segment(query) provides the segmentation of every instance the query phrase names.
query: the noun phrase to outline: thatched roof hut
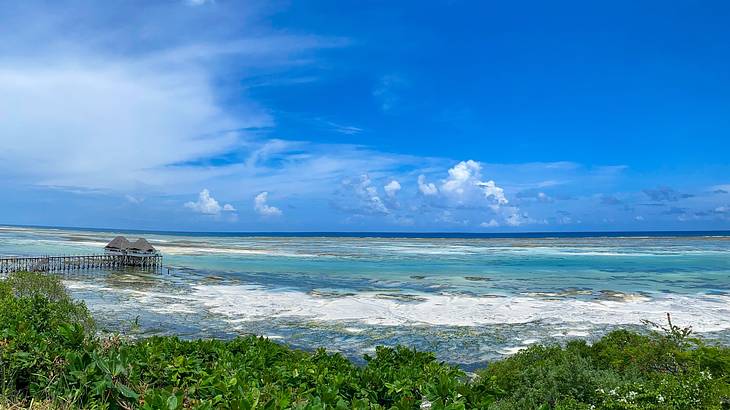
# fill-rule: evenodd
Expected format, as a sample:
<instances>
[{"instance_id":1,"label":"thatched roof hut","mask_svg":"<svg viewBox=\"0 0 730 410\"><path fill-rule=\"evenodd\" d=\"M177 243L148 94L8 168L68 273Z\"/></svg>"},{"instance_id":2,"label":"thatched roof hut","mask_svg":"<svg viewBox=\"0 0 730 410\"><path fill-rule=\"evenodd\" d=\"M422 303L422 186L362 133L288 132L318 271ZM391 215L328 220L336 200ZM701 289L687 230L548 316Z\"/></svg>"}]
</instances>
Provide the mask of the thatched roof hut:
<instances>
[{"instance_id":1,"label":"thatched roof hut","mask_svg":"<svg viewBox=\"0 0 730 410\"><path fill-rule=\"evenodd\" d=\"M125 237L121 236L117 236L110 242L105 247L106 250L115 251L126 251L131 245L129 241Z\"/></svg>"},{"instance_id":2,"label":"thatched roof hut","mask_svg":"<svg viewBox=\"0 0 730 410\"><path fill-rule=\"evenodd\" d=\"M136 240L136 241L129 245L128 250L130 251L144 253L153 253L157 252L155 248L146 240L144 238L140 238Z\"/></svg>"}]
</instances>

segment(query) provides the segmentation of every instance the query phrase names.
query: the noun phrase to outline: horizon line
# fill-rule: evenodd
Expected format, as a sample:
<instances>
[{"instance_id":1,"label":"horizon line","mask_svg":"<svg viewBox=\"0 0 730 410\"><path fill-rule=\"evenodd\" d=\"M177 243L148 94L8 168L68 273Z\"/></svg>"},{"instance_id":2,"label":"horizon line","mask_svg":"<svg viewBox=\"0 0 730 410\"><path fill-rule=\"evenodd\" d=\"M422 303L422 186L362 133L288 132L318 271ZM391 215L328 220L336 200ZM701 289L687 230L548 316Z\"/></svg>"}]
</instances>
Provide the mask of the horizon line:
<instances>
[{"instance_id":1,"label":"horizon line","mask_svg":"<svg viewBox=\"0 0 730 410\"><path fill-rule=\"evenodd\" d=\"M38 225L0 224L0 227L72 230L149 233L158 234L200 234L223 235L254 235L261 236L269 234L280 235L339 235L363 235L367 236L384 235L400 235L409 236L424 235L433 236L442 235L455 236L459 235L478 236L503 236L556 235L578 235L582 234L614 236L620 234L634 236L643 234L655 236L663 234L680 234L690 236L694 234L725 236L730 236L730 230L616 230L552 231L523 231L503 232L471 231L325 231L205 231L150 229L135 229L125 228L64 226Z\"/></svg>"}]
</instances>

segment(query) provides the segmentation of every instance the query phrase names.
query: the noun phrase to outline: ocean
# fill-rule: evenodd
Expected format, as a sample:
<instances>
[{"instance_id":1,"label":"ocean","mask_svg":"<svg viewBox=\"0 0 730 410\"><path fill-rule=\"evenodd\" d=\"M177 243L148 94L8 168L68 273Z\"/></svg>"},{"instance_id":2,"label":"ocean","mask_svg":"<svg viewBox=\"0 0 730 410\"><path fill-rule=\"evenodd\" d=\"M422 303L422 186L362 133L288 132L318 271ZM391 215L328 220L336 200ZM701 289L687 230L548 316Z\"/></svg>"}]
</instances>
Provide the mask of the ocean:
<instances>
[{"instance_id":1,"label":"ocean","mask_svg":"<svg viewBox=\"0 0 730 410\"><path fill-rule=\"evenodd\" d=\"M0 256L86 254L101 253L104 245L118 234L147 238L164 256L164 269L160 274L134 270L72 272L61 277L73 296L86 302L102 330L127 333L133 336L176 335L185 338L228 338L249 334L262 335L298 348L336 350L357 361L380 345L402 344L435 352L439 359L470 369L537 343L561 343L573 338L594 339L617 327L647 329L642 320L664 323L668 312L676 324L692 326L696 333L710 340L730 342L730 232L596 233L491 235L473 234L345 234L323 233L293 234L225 234L140 232L0 226Z\"/></svg>"}]
</instances>

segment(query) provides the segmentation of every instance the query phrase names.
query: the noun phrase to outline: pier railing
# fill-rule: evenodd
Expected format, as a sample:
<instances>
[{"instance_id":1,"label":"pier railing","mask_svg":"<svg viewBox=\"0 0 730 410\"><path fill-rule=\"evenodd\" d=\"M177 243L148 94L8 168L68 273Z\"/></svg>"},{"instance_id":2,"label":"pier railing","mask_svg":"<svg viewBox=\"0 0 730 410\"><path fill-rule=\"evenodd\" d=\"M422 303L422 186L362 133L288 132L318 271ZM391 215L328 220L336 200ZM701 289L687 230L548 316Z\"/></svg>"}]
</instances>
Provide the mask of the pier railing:
<instances>
[{"instance_id":1,"label":"pier railing","mask_svg":"<svg viewBox=\"0 0 730 410\"><path fill-rule=\"evenodd\" d=\"M51 272L55 273L97 269L113 269L131 266L151 270L159 270L162 266L162 256L158 254L141 256L131 255L115 255L102 254L96 255L56 256L32 257L0 257L0 273L8 273L22 271Z\"/></svg>"}]
</instances>

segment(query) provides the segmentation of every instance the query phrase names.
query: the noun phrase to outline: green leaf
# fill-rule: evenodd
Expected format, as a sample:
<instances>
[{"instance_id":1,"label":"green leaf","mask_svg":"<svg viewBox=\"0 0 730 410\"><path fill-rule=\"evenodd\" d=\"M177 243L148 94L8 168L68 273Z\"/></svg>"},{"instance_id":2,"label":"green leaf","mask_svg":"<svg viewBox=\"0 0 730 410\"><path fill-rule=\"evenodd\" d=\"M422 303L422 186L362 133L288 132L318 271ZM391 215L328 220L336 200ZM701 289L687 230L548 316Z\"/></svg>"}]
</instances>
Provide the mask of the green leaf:
<instances>
[{"instance_id":1,"label":"green leaf","mask_svg":"<svg viewBox=\"0 0 730 410\"><path fill-rule=\"evenodd\" d=\"M118 384L117 387L118 391L124 396L128 398L136 400L139 398L139 394L137 393L127 386L123 384Z\"/></svg>"},{"instance_id":2,"label":"green leaf","mask_svg":"<svg viewBox=\"0 0 730 410\"><path fill-rule=\"evenodd\" d=\"M178 400L176 396L174 394L167 399L167 406L169 410L176 410L178 406Z\"/></svg>"}]
</instances>

